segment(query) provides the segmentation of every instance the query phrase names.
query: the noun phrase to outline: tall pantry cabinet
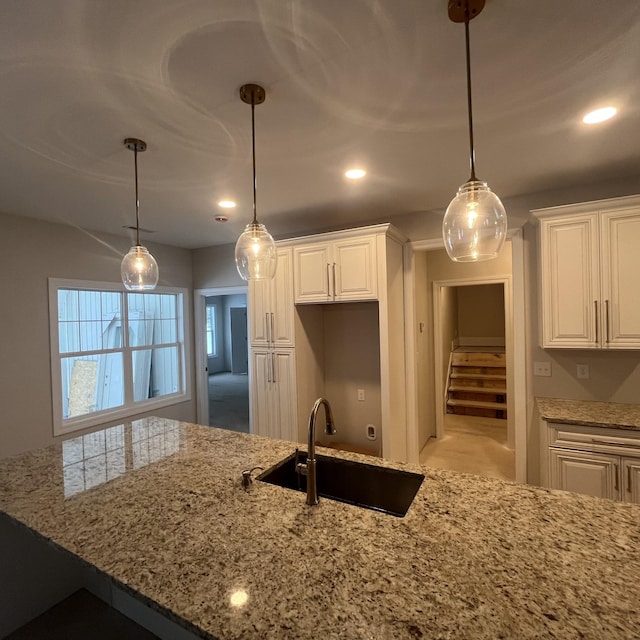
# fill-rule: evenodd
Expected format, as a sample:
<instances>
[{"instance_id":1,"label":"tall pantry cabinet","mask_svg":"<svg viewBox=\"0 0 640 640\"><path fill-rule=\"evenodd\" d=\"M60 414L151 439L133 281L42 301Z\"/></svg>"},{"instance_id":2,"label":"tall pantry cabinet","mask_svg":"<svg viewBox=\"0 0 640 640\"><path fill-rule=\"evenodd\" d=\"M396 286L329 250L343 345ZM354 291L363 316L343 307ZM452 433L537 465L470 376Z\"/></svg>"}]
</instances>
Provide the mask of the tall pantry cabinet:
<instances>
[{"instance_id":1,"label":"tall pantry cabinet","mask_svg":"<svg viewBox=\"0 0 640 640\"><path fill-rule=\"evenodd\" d=\"M253 433L273 438L296 441L298 436L297 417L293 289L292 252L290 247L278 248L276 274L273 280L250 281L248 294L249 330L251 351L250 360L251 421Z\"/></svg>"}]
</instances>

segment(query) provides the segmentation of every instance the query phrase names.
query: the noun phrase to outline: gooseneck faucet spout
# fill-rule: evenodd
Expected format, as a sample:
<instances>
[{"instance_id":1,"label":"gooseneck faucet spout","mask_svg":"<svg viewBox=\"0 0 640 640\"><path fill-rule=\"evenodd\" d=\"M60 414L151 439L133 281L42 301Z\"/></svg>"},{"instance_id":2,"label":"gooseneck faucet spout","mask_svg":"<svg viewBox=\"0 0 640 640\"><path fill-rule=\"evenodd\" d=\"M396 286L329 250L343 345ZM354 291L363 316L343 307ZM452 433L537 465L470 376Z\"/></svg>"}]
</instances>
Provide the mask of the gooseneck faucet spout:
<instances>
[{"instance_id":1,"label":"gooseneck faucet spout","mask_svg":"<svg viewBox=\"0 0 640 640\"><path fill-rule=\"evenodd\" d=\"M321 397L315 401L310 414L308 428L308 445L307 462L298 464L298 472L307 476L307 491L306 504L311 505L317 505L319 500L317 491L316 472L315 445L315 424L320 406L324 405L325 411L325 434L331 435L336 433L332 412L329 402L325 398Z\"/></svg>"}]
</instances>

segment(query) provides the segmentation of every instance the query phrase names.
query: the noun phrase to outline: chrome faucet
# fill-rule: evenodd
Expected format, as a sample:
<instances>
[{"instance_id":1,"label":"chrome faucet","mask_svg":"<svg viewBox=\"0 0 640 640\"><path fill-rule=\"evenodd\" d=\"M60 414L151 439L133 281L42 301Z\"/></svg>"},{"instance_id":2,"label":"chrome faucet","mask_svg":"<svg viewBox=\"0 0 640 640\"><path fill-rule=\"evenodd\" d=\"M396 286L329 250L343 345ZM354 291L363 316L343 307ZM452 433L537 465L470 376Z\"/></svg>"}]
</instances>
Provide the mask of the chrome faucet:
<instances>
[{"instance_id":1,"label":"chrome faucet","mask_svg":"<svg viewBox=\"0 0 640 640\"><path fill-rule=\"evenodd\" d=\"M316 473L315 444L315 425L318 411L322 404L325 408L325 434L331 435L336 433L331 408L328 401L322 396L315 401L310 414L308 428L308 442L307 463L297 463L296 468L297 472L307 476L307 490L306 505L317 505L319 500L317 492Z\"/></svg>"}]
</instances>

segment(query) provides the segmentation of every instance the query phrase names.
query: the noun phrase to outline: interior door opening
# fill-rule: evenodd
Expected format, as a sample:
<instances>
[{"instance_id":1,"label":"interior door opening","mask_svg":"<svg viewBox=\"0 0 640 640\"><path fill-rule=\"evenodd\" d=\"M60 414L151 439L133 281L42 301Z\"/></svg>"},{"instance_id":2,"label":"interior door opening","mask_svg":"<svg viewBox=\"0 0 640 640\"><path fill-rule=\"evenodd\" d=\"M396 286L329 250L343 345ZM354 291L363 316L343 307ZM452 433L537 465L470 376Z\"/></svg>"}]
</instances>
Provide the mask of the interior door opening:
<instances>
[{"instance_id":1,"label":"interior door opening","mask_svg":"<svg viewBox=\"0 0 640 640\"><path fill-rule=\"evenodd\" d=\"M509 438L508 395L509 344L506 328L508 317L505 301L506 281L479 284L472 282L450 286L446 282L434 283L434 342L440 347L436 349L435 365L436 401L436 433L428 439L420 453L420 462L431 466L509 480L515 480L515 453L513 449L513 438Z\"/></svg>"},{"instance_id":2,"label":"interior door opening","mask_svg":"<svg viewBox=\"0 0 640 640\"><path fill-rule=\"evenodd\" d=\"M247 294L244 288L198 291L195 296L198 369L198 423L245 433L250 432L247 309Z\"/></svg>"}]
</instances>

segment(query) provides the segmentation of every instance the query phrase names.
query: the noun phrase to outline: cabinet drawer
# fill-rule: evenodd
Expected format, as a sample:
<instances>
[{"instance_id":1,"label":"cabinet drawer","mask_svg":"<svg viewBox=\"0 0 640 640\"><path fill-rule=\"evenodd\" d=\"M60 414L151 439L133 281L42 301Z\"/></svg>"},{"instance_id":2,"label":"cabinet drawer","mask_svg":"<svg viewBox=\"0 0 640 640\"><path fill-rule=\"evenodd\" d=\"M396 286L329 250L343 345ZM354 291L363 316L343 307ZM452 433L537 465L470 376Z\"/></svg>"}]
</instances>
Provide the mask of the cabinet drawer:
<instances>
[{"instance_id":1,"label":"cabinet drawer","mask_svg":"<svg viewBox=\"0 0 640 640\"><path fill-rule=\"evenodd\" d=\"M640 455L640 433L634 432L623 435L619 429L606 430L602 428L556 424L550 424L549 446L560 447L576 450L635 455Z\"/></svg>"}]
</instances>

